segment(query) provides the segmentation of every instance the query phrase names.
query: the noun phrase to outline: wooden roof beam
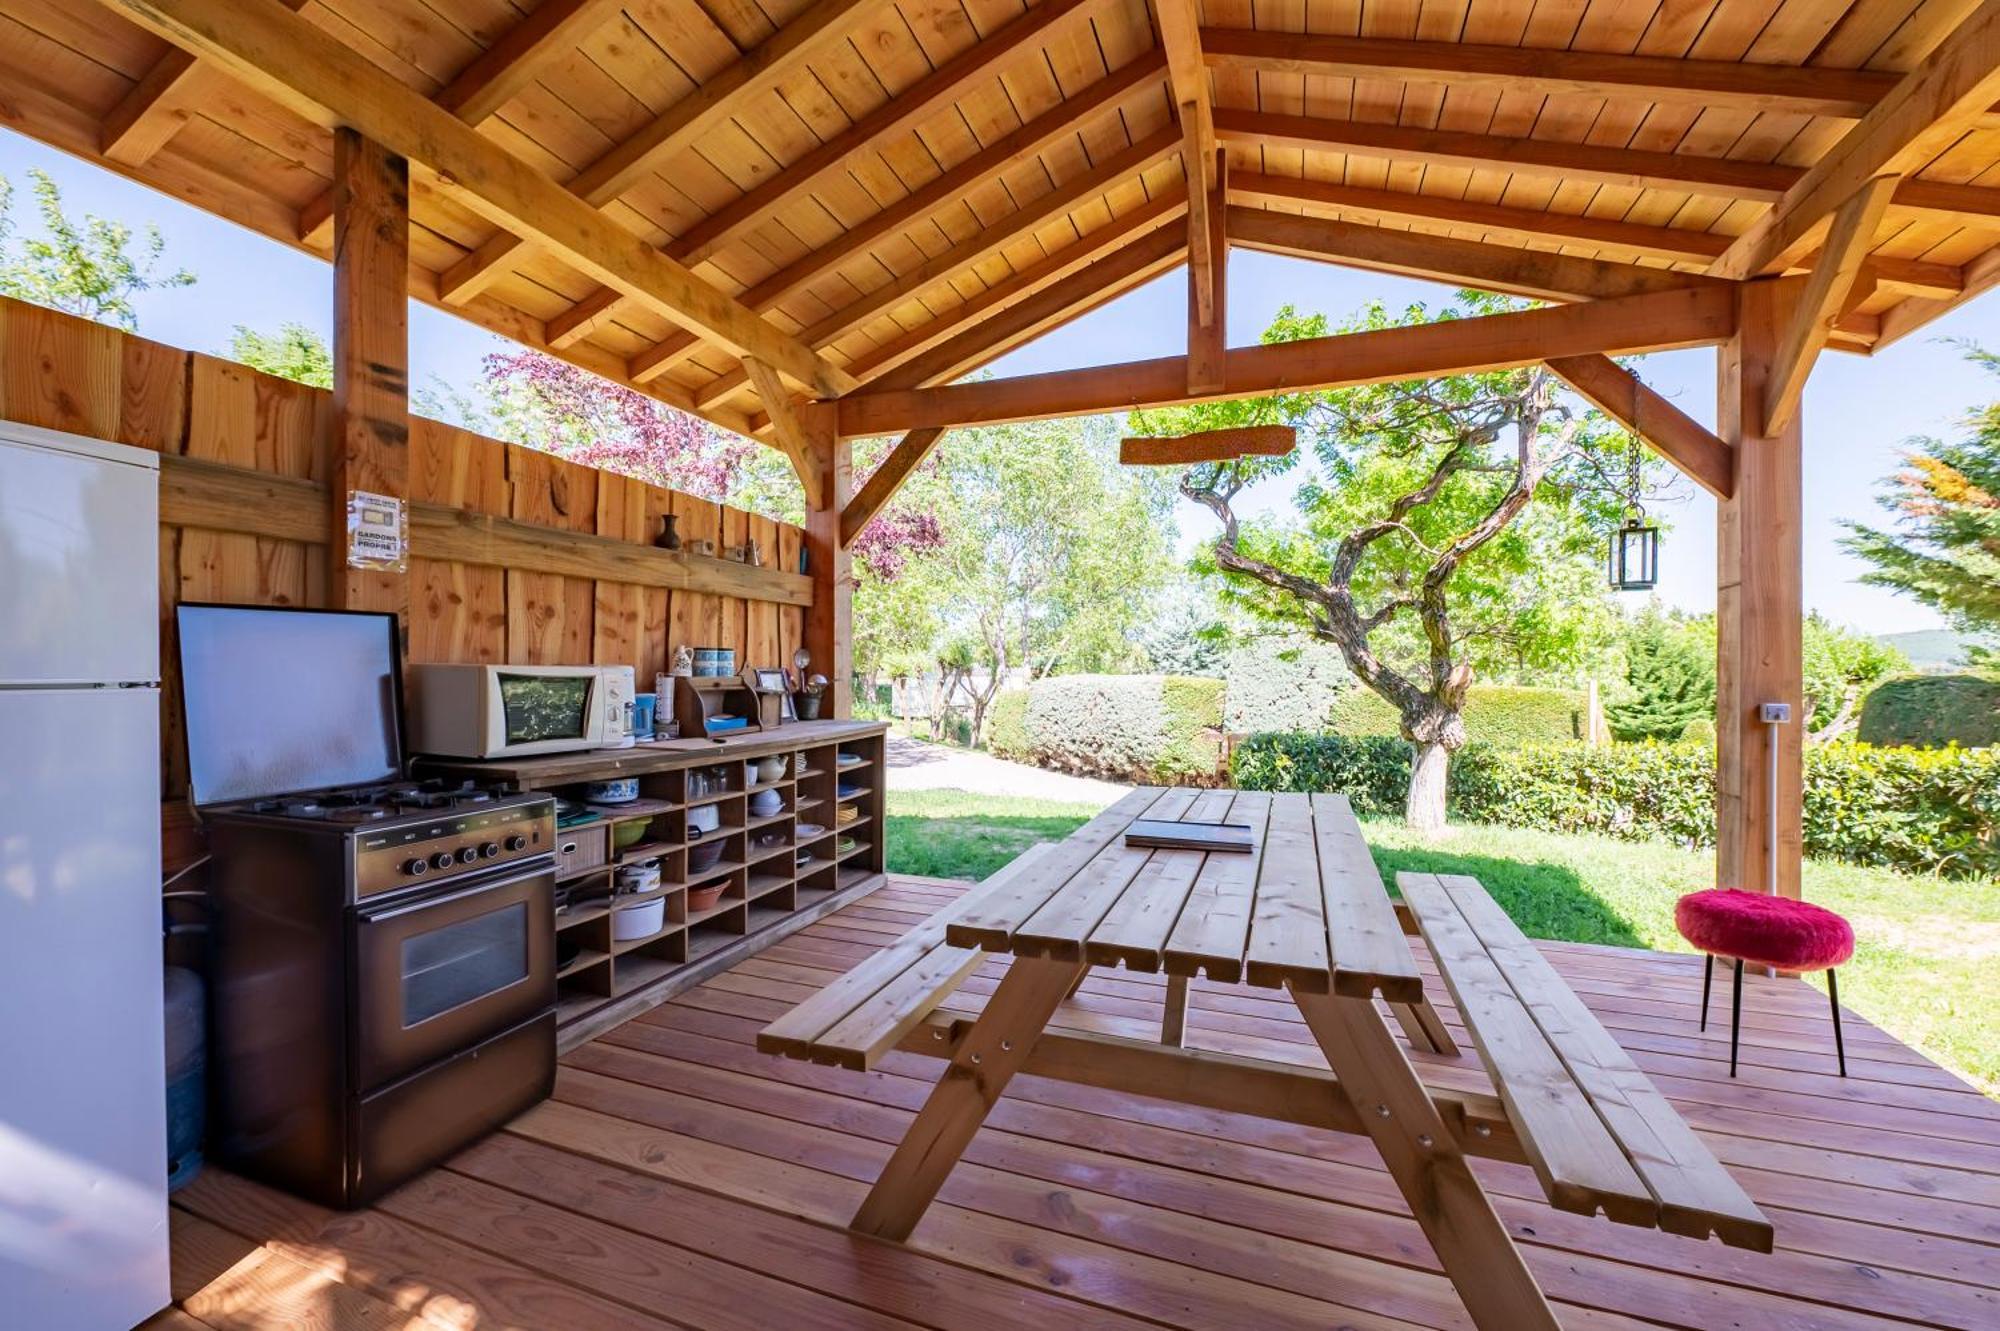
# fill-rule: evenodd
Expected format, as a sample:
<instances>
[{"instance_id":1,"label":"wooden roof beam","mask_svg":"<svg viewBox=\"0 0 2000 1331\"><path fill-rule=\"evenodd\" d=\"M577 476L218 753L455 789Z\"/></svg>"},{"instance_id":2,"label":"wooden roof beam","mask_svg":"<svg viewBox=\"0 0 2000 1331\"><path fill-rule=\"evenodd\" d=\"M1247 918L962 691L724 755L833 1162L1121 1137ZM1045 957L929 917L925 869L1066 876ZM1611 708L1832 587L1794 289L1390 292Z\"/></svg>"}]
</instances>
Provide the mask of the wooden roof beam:
<instances>
[{"instance_id":1,"label":"wooden roof beam","mask_svg":"<svg viewBox=\"0 0 2000 1331\"><path fill-rule=\"evenodd\" d=\"M1146 54L1031 120L844 232L840 237L753 286L740 297L746 305L762 314L822 276L859 257L878 243L933 214L1057 142L1074 135L1097 116L1120 105L1138 93L1155 88L1164 72L1164 59L1155 51ZM692 355L699 343L682 334L668 339L631 359L630 371L635 380L648 381ZM551 341L583 318L601 322L606 313L587 301L551 322Z\"/></svg>"},{"instance_id":2,"label":"wooden roof beam","mask_svg":"<svg viewBox=\"0 0 2000 1331\"><path fill-rule=\"evenodd\" d=\"M1986 0L1791 188L1773 209L1746 230L1710 268L1717 275L1737 279L1783 271L1801 255L1821 243L1833 213L1878 175L1912 176L1974 127L2000 91L2000 0ZM1897 202L1905 199L1908 186L1897 191Z\"/></svg>"},{"instance_id":3,"label":"wooden roof beam","mask_svg":"<svg viewBox=\"0 0 2000 1331\"><path fill-rule=\"evenodd\" d=\"M849 548L869 521L888 503L904 482L930 455L947 431L933 428L909 431L879 463L860 490L848 503L839 517L839 543L842 549Z\"/></svg>"},{"instance_id":4,"label":"wooden roof beam","mask_svg":"<svg viewBox=\"0 0 2000 1331\"><path fill-rule=\"evenodd\" d=\"M527 89L556 60L568 54L596 28L609 20L620 8L624 0L546 0L462 70L431 100L469 125L478 126ZM331 241L332 192L328 190L300 210L299 238L310 245Z\"/></svg>"},{"instance_id":5,"label":"wooden roof beam","mask_svg":"<svg viewBox=\"0 0 2000 1331\"><path fill-rule=\"evenodd\" d=\"M463 202L502 226L530 237L581 270L646 302L669 319L702 333L739 355L756 355L814 394L833 396L855 385L851 377L668 258L551 180L306 20L266 0L102 0L109 6L296 113L326 127L351 127L399 155L426 162Z\"/></svg>"},{"instance_id":6,"label":"wooden roof beam","mask_svg":"<svg viewBox=\"0 0 2000 1331\"><path fill-rule=\"evenodd\" d=\"M1734 493L1734 457L1732 447L1683 412L1679 408L1605 355L1595 353L1549 360L1547 366L1581 396L1651 446L1713 496L1726 500Z\"/></svg>"},{"instance_id":7,"label":"wooden roof beam","mask_svg":"<svg viewBox=\"0 0 2000 1331\"><path fill-rule=\"evenodd\" d=\"M567 190L593 208L604 209L651 172L688 149L732 116L742 98L772 87L851 31L854 13L877 0L818 0L810 7L747 54L682 97L640 131L605 152L568 183ZM470 299L511 271L524 240L504 232L483 244L446 272L439 286L444 297L454 303ZM668 247L668 257L692 267L682 247Z\"/></svg>"},{"instance_id":8,"label":"wooden roof beam","mask_svg":"<svg viewBox=\"0 0 2000 1331\"><path fill-rule=\"evenodd\" d=\"M1868 249L1884 214L1898 178L1882 175L1867 182L1837 210L1827 235L1827 242L1788 317L1763 390L1764 437L1780 435L1795 415L1807 377L1841 314L1848 308L1849 296L1862 272Z\"/></svg>"},{"instance_id":9,"label":"wooden roof beam","mask_svg":"<svg viewBox=\"0 0 2000 1331\"><path fill-rule=\"evenodd\" d=\"M1891 92L1900 76L1884 72L1614 54L1589 51L1204 27L1200 36L1203 53L1211 66L1306 75L1420 81L1536 92L1695 105L1753 113L1764 112L1859 119Z\"/></svg>"},{"instance_id":10,"label":"wooden roof beam","mask_svg":"<svg viewBox=\"0 0 2000 1331\"><path fill-rule=\"evenodd\" d=\"M1193 323L1200 328L1211 328L1218 320L1215 265L1224 261L1217 251L1211 201L1215 186L1216 141L1208 72L1201 47L1196 0L1150 0L1160 45L1165 54L1171 88L1182 135L1181 155L1189 199L1188 238Z\"/></svg>"},{"instance_id":11,"label":"wooden roof beam","mask_svg":"<svg viewBox=\"0 0 2000 1331\"><path fill-rule=\"evenodd\" d=\"M1625 264L1388 229L1381 227L1234 206L1228 210L1228 229L1232 242L1242 247L1544 300L1571 301L1611 298L1717 281L1664 268Z\"/></svg>"},{"instance_id":12,"label":"wooden roof beam","mask_svg":"<svg viewBox=\"0 0 2000 1331\"><path fill-rule=\"evenodd\" d=\"M199 61L188 52L175 46L163 55L104 117L100 127L99 148L104 157L128 167L141 167L172 139L189 118L188 100L199 83ZM301 9L307 0L281 0L293 11ZM327 217L330 226L331 206L329 193Z\"/></svg>"},{"instance_id":13,"label":"wooden roof beam","mask_svg":"<svg viewBox=\"0 0 2000 1331\"><path fill-rule=\"evenodd\" d=\"M1227 269L1232 211L1226 205L1229 170L1226 149L1215 148L1211 188L1206 192L1205 269L1197 263L1192 196L1190 200L1187 321L1188 391L1201 392L1221 386L1223 380L1228 299ZM1210 287L1210 317L1205 321L1201 318L1199 294L1204 281ZM1189 176L1190 189L1197 183L1199 177Z\"/></svg>"},{"instance_id":14,"label":"wooden roof beam","mask_svg":"<svg viewBox=\"0 0 2000 1331\"><path fill-rule=\"evenodd\" d=\"M1736 292L1724 283L1623 298L1228 350L1225 387L1199 400L1241 398L1513 367L1552 358L1597 353L1616 355L1719 343L1731 336L1737 321ZM842 398L839 404L839 432L848 436L1096 413L1187 402L1185 356L936 388L894 391L873 388Z\"/></svg>"}]
</instances>

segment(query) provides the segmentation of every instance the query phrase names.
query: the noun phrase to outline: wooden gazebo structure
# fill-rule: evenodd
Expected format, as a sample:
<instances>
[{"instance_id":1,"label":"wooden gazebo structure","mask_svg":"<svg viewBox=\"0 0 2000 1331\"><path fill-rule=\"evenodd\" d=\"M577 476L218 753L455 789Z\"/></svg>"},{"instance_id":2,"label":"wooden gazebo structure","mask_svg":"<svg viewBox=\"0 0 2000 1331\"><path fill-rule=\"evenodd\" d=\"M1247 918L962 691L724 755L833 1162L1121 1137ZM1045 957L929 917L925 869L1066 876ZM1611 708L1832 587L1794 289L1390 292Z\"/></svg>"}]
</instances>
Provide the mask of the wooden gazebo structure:
<instances>
[{"instance_id":1,"label":"wooden gazebo structure","mask_svg":"<svg viewBox=\"0 0 2000 1331\"><path fill-rule=\"evenodd\" d=\"M0 0L4 123L336 264L336 376L331 491L405 492L409 465L405 293L785 450L811 504L809 641L839 679L848 637L844 546L950 427L1543 361L1719 498L1719 870L1722 881L1799 890L1800 726L1763 724L1760 703L1800 704L1800 391L1821 349L1868 354L1979 293L2000 275L2000 5L1907 0L1433 5L1384 0L1324 12L1184 0L919 5L878 0L779 0L759 6L635 0ZM1225 254L1231 244L1528 295L1554 303L1527 313L1270 347L1224 348ZM1183 262L1189 272L1186 355L966 385L951 380ZM1719 429L1711 435L1607 358L1696 344L1719 347ZM860 494L850 497L849 437L905 436ZM330 600L378 606L408 595L393 579L332 578ZM1776 817L1763 794L1776 745Z\"/></svg>"}]
</instances>

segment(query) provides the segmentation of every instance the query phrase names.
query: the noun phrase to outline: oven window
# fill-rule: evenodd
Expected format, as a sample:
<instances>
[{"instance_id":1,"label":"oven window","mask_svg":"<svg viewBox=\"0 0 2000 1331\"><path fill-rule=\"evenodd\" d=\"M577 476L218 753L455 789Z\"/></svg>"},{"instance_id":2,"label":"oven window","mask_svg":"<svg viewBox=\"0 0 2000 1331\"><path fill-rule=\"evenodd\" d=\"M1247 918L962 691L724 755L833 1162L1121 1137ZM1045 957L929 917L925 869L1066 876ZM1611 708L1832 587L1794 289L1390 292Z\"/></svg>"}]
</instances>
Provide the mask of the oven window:
<instances>
[{"instance_id":1,"label":"oven window","mask_svg":"<svg viewBox=\"0 0 2000 1331\"><path fill-rule=\"evenodd\" d=\"M405 1029L525 979L528 974L528 903L519 903L407 938L401 944L403 1023Z\"/></svg>"},{"instance_id":2,"label":"oven window","mask_svg":"<svg viewBox=\"0 0 2000 1331\"><path fill-rule=\"evenodd\" d=\"M551 676L502 673L497 676L505 720L507 744L519 744L558 739L579 739L587 734L587 711L595 679L591 676Z\"/></svg>"}]
</instances>

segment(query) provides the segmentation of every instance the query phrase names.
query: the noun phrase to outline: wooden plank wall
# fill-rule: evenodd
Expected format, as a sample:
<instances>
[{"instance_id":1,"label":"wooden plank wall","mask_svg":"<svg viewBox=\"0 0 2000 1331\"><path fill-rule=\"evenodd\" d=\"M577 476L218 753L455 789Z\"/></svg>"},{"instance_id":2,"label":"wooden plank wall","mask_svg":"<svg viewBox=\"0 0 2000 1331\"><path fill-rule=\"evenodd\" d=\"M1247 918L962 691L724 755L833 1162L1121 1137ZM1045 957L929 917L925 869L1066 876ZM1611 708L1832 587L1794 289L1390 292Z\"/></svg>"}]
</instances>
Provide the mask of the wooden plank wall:
<instances>
[{"instance_id":1,"label":"wooden plank wall","mask_svg":"<svg viewBox=\"0 0 2000 1331\"><path fill-rule=\"evenodd\" d=\"M0 418L326 483L331 393L262 374L220 359L153 343L83 320L0 297ZM804 609L765 601L416 558L411 562L408 659L419 662L633 663L643 690L679 645L735 647L740 665L786 665L803 635ZM797 570L803 532L793 526L419 418L412 420L411 499L648 544L666 512L677 513L683 536L706 536L726 545L754 536L778 568ZM326 604L325 547L221 531L161 527L163 790L171 802L186 791L172 627L174 606L183 599L307 606Z\"/></svg>"}]
</instances>

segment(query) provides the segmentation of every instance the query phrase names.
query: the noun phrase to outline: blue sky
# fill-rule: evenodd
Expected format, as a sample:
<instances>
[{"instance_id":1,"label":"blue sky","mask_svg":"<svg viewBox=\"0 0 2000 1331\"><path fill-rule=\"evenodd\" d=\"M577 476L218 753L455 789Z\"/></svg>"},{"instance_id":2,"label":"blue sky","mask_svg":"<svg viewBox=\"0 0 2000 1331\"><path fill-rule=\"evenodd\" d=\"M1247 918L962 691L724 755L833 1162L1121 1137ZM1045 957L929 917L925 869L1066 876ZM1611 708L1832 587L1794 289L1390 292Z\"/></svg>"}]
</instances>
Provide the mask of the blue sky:
<instances>
[{"instance_id":1,"label":"blue sky","mask_svg":"<svg viewBox=\"0 0 2000 1331\"><path fill-rule=\"evenodd\" d=\"M1939 340L1957 337L2000 347L2000 302L1990 298L1960 310L1872 358L1830 353L1822 357L1805 394L1805 589L1807 605L1838 621L1875 634L1938 627L1936 614L1902 597L1858 584L1861 567L1836 546L1841 519L1878 517L1872 498L1877 480L1897 467L1897 450L1913 435L1951 434L1962 412L1997 395L1995 381ZM0 129L0 172L16 186L16 219L26 232L34 228L25 172L38 166L58 180L72 216L90 212L136 224L154 222L166 237L168 262L197 272L199 285L140 298L140 332L156 340L201 351L223 351L237 323L268 331L292 320L328 334L332 269L325 263L13 133ZM1449 292L1435 285L1238 250L1230 258L1228 341L1249 345L1286 302L1339 317L1377 298L1393 305L1449 300ZM1177 270L993 364L1000 376L1177 354L1183 347L1185 277ZM1660 594L1668 603L1704 611L1714 604L1714 503L1687 486L1686 498L1655 507L1672 529L1663 541ZM489 333L425 306L411 306L413 384L428 384L435 376L462 388L477 378L481 356L507 345ZM1715 353L1710 349L1652 355L1640 367L1647 381L1698 420L1713 426ZM1202 511L1184 505L1180 523L1184 547L1212 532L1211 522ZM1248 510L1283 508L1286 487L1246 496Z\"/></svg>"}]
</instances>

